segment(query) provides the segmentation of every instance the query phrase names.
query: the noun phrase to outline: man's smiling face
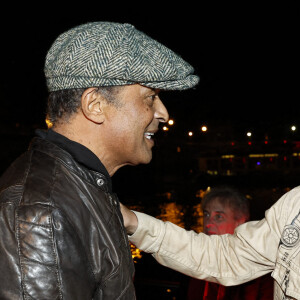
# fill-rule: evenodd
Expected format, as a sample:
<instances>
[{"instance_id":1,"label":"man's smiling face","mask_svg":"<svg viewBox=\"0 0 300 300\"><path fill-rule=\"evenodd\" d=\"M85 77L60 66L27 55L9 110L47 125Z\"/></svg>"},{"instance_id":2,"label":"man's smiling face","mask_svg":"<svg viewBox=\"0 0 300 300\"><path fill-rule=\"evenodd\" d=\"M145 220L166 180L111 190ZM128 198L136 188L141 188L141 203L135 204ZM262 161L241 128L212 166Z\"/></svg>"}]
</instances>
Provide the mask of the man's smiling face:
<instances>
[{"instance_id":1,"label":"man's smiling face","mask_svg":"<svg viewBox=\"0 0 300 300\"><path fill-rule=\"evenodd\" d=\"M107 132L109 135L109 143L107 146L110 154L113 158L117 167L118 168L124 165L130 165L145 164L150 162L152 158L152 148L154 144L153 136L157 131L160 122L166 122L169 118L167 110L161 101L158 95L159 91L137 84L125 86L122 88L117 97L117 103L110 106L104 125L107 126Z\"/></svg>"}]
</instances>

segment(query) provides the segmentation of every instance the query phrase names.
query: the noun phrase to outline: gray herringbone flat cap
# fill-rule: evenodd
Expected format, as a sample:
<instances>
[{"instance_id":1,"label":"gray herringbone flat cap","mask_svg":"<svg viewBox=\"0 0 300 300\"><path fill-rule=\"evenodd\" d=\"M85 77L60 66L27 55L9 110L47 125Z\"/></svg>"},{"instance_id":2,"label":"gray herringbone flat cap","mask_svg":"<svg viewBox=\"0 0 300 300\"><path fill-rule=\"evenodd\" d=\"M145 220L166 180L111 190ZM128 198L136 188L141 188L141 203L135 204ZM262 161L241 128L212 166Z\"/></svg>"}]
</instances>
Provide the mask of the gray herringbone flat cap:
<instances>
[{"instance_id":1,"label":"gray herringbone flat cap","mask_svg":"<svg viewBox=\"0 0 300 300\"><path fill-rule=\"evenodd\" d=\"M48 90L51 91L73 88L85 88L97 86L108 86L134 84L137 83L148 87L166 90L184 90L195 86L199 82L199 77L193 74L194 70L192 66L185 62L182 58L166 47L135 28L135 27L129 24L124 24L108 22L96 22L89 23L73 28L59 36L50 49L46 58L45 68Z\"/></svg>"}]
</instances>

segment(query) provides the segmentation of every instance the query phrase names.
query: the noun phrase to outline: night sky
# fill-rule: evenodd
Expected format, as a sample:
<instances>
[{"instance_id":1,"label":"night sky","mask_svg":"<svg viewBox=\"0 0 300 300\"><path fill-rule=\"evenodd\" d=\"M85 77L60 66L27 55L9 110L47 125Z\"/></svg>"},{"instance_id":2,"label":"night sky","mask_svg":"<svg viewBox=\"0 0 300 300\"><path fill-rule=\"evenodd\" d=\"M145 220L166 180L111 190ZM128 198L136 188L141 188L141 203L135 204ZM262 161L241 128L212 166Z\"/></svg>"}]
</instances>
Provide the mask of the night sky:
<instances>
[{"instance_id":1,"label":"night sky","mask_svg":"<svg viewBox=\"0 0 300 300\"><path fill-rule=\"evenodd\" d=\"M276 128L285 124L298 122L299 98L299 8L291 5L277 6L260 5L256 6L233 6L227 5L208 7L200 4L197 9L193 6L177 7L174 3L171 12L154 5L142 7L128 7L120 8L115 4L110 8L104 8L100 5L89 5L68 9L56 6L50 7L21 7L11 3L1 14L1 107L0 114L2 127L17 123L31 124L35 123L42 124L44 119L45 102L47 94L43 72L44 59L47 51L57 36L64 31L74 26L91 21L110 21L130 23L173 50L194 66L195 72L202 79L196 89L187 91L166 93L162 95L172 117L183 126L192 128L202 123L232 123L246 128Z\"/></svg>"}]
</instances>

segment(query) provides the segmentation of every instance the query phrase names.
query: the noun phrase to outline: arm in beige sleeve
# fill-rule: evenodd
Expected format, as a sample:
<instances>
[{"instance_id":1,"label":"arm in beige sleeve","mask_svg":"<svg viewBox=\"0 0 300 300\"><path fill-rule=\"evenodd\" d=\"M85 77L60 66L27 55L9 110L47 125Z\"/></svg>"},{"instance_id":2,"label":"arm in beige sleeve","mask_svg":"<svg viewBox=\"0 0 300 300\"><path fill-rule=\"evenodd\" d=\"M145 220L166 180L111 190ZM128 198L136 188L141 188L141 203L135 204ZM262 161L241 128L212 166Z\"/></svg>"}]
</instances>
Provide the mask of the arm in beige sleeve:
<instances>
[{"instance_id":1,"label":"arm in beige sleeve","mask_svg":"<svg viewBox=\"0 0 300 300\"><path fill-rule=\"evenodd\" d=\"M266 217L260 221L254 221L246 223L238 227L233 235L209 236L202 233L198 234L192 231L187 231L169 222L165 222L139 212L135 212L138 222L138 226L133 235L129 236L129 240L140 249L153 255L156 260L163 265L193 277L203 279L220 283L224 285L234 285L249 281L270 272L274 269L278 247L282 230L286 220L284 220L284 207L286 207L286 197L285 196L266 212ZM281 220L277 217L282 214Z\"/></svg>"}]
</instances>

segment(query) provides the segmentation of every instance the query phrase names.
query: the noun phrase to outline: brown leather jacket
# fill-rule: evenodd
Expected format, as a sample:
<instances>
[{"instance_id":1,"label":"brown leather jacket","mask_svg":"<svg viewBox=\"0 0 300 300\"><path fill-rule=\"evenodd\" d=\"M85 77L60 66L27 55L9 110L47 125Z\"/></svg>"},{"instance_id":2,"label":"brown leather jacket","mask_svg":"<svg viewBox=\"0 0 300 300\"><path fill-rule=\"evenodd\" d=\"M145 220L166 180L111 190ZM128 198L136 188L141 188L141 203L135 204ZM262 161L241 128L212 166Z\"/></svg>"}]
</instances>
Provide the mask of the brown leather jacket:
<instances>
[{"instance_id":1,"label":"brown leather jacket","mask_svg":"<svg viewBox=\"0 0 300 300\"><path fill-rule=\"evenodd\" d=\"M117 197L108 190L107 179L103 174L88 169L75 161L70 154L54 144L41 138L34 138L29 150L14 162L0 180L0 299L81 299L135 299L133 281L134 269L127 237L124 228Z\"/></svg>"}]
</instances>

